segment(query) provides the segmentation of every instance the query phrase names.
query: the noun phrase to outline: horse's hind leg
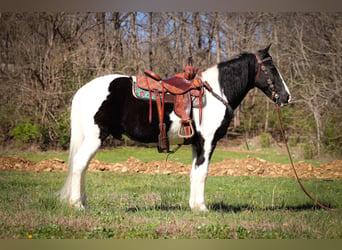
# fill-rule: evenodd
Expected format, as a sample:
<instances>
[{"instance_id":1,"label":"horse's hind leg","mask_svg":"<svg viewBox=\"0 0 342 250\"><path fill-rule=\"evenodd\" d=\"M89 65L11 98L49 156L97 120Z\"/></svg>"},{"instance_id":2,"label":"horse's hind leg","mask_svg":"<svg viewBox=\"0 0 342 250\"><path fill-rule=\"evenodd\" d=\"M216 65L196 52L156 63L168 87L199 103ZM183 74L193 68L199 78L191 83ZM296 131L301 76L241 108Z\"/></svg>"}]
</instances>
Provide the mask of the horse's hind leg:
<instances>
[{"instance_id":1,"label":"horse's hind leg","mask_svg":"<svg viewBox=\"0 0 342 250\"><path fill-rule=\"evenodd\" d=\"M73 206L79 209L83 209L86 205L86 200L85 183L84 179L87 168L90 161L97 151L101 144L101 141L98 136L92 135L85 138L81 145L79 149L72 159L69 159L69 161L72 161L72 169L70 173L71 177L71 195L70 193L69 203Z\"/></svg>"}]
</instances>

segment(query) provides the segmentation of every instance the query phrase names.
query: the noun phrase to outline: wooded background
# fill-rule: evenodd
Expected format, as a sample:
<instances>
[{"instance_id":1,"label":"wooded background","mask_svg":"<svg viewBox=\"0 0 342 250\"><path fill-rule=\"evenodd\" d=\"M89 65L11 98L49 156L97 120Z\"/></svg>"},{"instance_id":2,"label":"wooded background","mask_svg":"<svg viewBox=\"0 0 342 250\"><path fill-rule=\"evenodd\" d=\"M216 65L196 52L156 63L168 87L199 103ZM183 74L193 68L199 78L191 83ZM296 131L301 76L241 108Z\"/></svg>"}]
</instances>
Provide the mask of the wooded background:
<instances>
[{"instance_id":1,"label":"wooded background","mask_svg":"<svg viewBox=\"0 0 342 250\"><path fill-rule=\"evenodd\" d=\"M293 103L282 109L282 117L289 142L294 145L301 143L313 158L328 154L337 157L341 157L342 139L341 59L342 41L342 24L341 13L216 13L196 12L148 13L136 12L70 13L42 13L0 13L0 143L4 148L9 145L20 147L30 144L38 145L42 149L67 148L69 141L69 115L72 96L82 85L95 77L111 73L120 73L134 75L142 73L144 69L151 69L162 76L169 76L182 70L191 52L194 60L194 66L203 69L230 58L244 51L254 52L272 43L271 54L289 87L293 98ZM267 133L279 141L280 135L274 106L259 90L253 89L235 112L235 117L229 129L230 132L245 134L250 138L254 136Z\"/></svg>"}]
</instances>

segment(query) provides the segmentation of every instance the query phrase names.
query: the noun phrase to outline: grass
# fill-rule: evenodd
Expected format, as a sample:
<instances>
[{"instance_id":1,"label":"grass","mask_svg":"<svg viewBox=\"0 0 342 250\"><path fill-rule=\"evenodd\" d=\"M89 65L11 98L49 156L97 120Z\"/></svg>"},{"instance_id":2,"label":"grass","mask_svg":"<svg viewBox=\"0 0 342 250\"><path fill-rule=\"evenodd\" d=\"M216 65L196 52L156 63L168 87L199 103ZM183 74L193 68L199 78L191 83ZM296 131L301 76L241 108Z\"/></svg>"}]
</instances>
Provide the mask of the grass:
<instances>
[{"instance_id":1,"label":"grass","mask_svg":"<svg viewBox=\"0 0 342 250\"><path fill-rule=\"evenodd\" d=\"M31 239L74 238L80 239L87 238L113 238L124 239L128 238L209 239L266 239L342 239L342 218L341 214L327 212L315 207L300 189L294 179L282 178L236 177L208 177L206 190L206 201L209 209L208 213L191 212L188 205L189 193L189 177L177 175L156 175L108 172L86 173L86 185L90 209L83 211L76 211L59 202L54 193L61 188L66 173L46 173L7 172L3 171L0 174L0 238L27 238ZM304 180L304 185L312 195L323 203L336 208L342 209L342 182L337 180L313 180ZM125 161L131 156L147 162L153 160L165 160L166 155L156 153L156 148L120 147L113 149L100 150L96 156L98 160L109 162ZM212 161L217 162L229 157L242 159L248 156L261 158L271 162L288 163L286 156L273 149L231 152L219 147L214 153ZM56 152L52 151L40 153L29 152L15 152L19 157L25 157L35 161L57 157L67 161L67 152ZM180 161L187 164L191 163L191 147L183 146L176 154L170 155L169 160ZM7 152L1 154L10 154L14 152Z\"/></svg>"},{"instance_id":2,"label":"grass","mask_svg":"<svg viewBox=\"0 0 342 250\"><path fill-rule=\"evenodd\" d=\"M254 239L268 238L277 239L340 239L342 235L342 218L341 214L327 212L314 207L308 199L299 189L295 180L283 178L234 177L210 177L207 182L206 197L209 209L208 213L191 212L188 206L189 188L189 178L177 175L154 175L110 172L102 173L87 173L86 182L90 209L83 211L76 211L60 203L54 194L63 184L65 173L44 173L0 172L0 238L31 238L35 239L68 238L99 238L139 238L150 239L154 238L231 239L245 238ZM324 203L342 209L341 181L306 180L304 184L313 195Z\"/></svg>"}]
</instances>

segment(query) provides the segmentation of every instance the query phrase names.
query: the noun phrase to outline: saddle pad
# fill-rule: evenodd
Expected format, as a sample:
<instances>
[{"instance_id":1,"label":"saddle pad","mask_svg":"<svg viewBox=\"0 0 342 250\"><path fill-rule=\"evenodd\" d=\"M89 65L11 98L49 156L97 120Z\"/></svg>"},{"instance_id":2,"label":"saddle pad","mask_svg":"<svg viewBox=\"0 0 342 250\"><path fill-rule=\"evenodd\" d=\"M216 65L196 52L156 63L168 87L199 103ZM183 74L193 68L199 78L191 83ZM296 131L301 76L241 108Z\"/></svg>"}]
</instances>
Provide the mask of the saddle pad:
<instances>
[{"instance_id":1,"label":"saddle pad","mask_svg":"<svg viewBox=\"0 0 342 250\"><path fill-rule=\"evenodd\" d=\"M151 99L150 98L154 101L156 101L156 99L155 95L153 91L151 91L151 97L150 96L150 92L141 88L139 88L137 83L136 81L132 81L132 92L134 97L138 99L149 101ZM174 102L175 98L175 96L167 92L165 92L165 102ZM199 108L199 97L193 97L192 95L192 106L195 108ZM206 100L205 91L204 90L202 98L203 108L206 104Z\"/></svg>"}]
</instances>

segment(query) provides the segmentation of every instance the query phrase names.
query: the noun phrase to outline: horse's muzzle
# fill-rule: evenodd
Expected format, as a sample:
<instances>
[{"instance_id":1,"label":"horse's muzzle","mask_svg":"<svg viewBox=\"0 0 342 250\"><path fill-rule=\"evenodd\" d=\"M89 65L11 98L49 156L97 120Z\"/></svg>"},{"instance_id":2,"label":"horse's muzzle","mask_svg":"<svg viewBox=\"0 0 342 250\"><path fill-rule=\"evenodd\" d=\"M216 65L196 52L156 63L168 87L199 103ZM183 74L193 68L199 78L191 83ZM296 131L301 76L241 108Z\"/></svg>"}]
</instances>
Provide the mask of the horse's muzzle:
<instances>
[{"instance_id":1,"label":"horse's muzzle","mask_svg":"<svg viewBox=\"0 0 342 250\"><path fill-rule=\"evenodd\" d=\"M287 94L285 96L276 98L275 102L281 107L282 107L290 103L291 101L291 95ZM277 94L276 95L277 97Z\"/></svg>"}]
</instances>

